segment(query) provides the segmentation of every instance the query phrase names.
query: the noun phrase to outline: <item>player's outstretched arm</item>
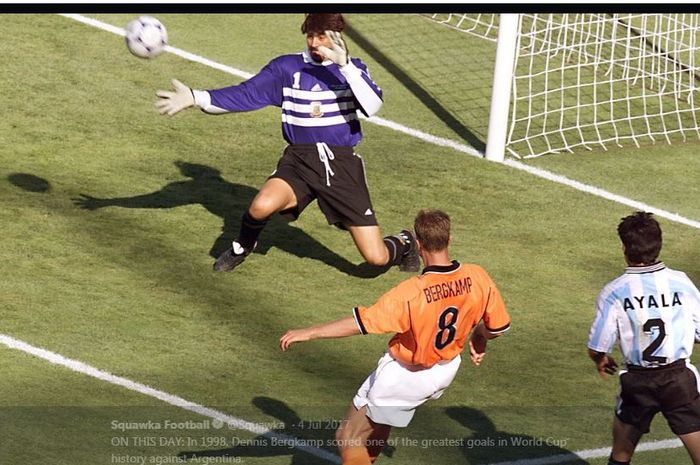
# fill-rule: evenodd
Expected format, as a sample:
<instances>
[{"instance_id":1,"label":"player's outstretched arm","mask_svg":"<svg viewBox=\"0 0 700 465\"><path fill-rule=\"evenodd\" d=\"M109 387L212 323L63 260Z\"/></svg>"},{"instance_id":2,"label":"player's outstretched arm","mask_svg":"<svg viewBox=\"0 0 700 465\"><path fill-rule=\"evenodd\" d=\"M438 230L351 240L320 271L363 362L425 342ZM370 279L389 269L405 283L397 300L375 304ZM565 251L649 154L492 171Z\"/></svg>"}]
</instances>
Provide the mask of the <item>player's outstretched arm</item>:
<instances>
[{"instance_id":1,"label":"player's outstretched arm","mask_svg":"<svg viewBox=\"0 0 700 465\"><path fill-rule=\"evenodd\" d=\"M192 89L176 79L171 80L174 92L162 90L157 91L156 94L160 99L155 104L160 114L167 114L168 116L172 116L181 111L194 105L195 103L195 98Z\"/></svg>"},{"instance_id":2,"label":"player's outstretched arm","mask_svg":"<svg viewBox=\"0 0 700 465\"><path fill-rule=\"evenodd\" d=\"M589 348L588 351L589 356L594 362L601 378L605 379L607 375L615 374L617 369L618 365L614 359L606 353L600 352L595 351Z\"/></svg>"},{"instance_id":3,"label":"player's outstretched arm","mask_svg":"<svg viewBox=\"0 0 700 465\"><path fill-rule=\"evenodd\" d=\"M280 339L279 343L281 351L285 351L294 343L306 341L314 339L329 338L337 338L351 336L361 334L360 330L357 325L353 317L349 317L313 327L290 330L285 333Z\"/></svg>"},{"instance_id":4,"label":"player's outstretched arm","mask_svg":"<svg viewBox=\"0 0 700 465\"><path fill-rule=\"evenodd\" d=\"M79 194L79 197L72 198L73 203L80 208L92 211L109 205L108 199L103 199L95 197L85 194Z\"/></svg>"}]
</instances>

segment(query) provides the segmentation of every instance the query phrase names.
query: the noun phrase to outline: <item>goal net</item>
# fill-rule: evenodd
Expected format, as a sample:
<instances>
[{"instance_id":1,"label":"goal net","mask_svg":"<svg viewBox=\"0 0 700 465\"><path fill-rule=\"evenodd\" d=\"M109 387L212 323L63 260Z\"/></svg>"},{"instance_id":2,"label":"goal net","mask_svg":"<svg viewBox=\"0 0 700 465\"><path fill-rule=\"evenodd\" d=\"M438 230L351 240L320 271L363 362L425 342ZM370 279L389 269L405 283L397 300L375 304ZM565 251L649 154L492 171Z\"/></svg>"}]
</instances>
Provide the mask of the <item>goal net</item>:
<instances>
[{"instance_id":1,"label":"goal net","mask_svg":"<svg viewBox=\"0 0 700 465\"><path fill-rule=\"evenodd\" d=\"M430 18L453 28L491 40L498 36L497 66L503 47L514 47L513 59L495 72L494 99L499 91L496 87L499 76L506 86L507 97L498 109L492 102L490 126L494 125L494 111L509 115L489 130L488 146L492 144L492 132L504 138L504 151L520 159L582 148L590 150L632 144L638 147L645 142L685 140L689 137L700 138L697 103L698 79L696 60L700 53L697 42L700 33L699 14L568 14L504 15L442 14ZM510 39L507 30L499 30L499 16L517 16ZM509 74L504 81L502 73Z\"/></svg>"}]
</instances>

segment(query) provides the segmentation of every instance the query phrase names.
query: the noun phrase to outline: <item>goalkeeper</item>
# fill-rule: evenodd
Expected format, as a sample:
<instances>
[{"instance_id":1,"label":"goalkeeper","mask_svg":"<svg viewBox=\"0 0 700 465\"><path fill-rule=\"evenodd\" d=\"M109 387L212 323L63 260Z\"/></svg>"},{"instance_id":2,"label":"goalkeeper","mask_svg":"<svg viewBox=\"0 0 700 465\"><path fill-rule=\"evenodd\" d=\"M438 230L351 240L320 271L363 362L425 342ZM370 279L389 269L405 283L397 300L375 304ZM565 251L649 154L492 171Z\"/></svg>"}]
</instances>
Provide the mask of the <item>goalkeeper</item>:
<instances>
[{"instance_id":1,"label":"goalkeeper","mask_svg":"<svg viewBox=\"0 0 700 465\"><path fill-rule=\"evenodd\" d=\"M306 37L307 49L301 53L285 55L273 59L256 75L239 85L213 90L193 90L176 80L171 81L175 91L158 91L156 105L161 114L173 115L186 108L195 106L210 114L250 111L273 105L282 108L282 134L288 144L273 173L263 185L242 217L238 236L229 249L219 256L214 265L215 271L231 271L255 249L259 236L271 215L278 213L293 222L312 201L316 200L328 223L349 231L359 251L369 264L379 266L399 265L401 271L418 271L420 263L413 235L409 230L402 230L399 234L382 238L369 195L362 157L353 150L362 138L357 109L369 116L375 114L382 106L382 91L371 79L366 66L359 58L349 58L341 32L345 28L342 14L307 14L301 28Z\"/></svg>"}]
</instances>

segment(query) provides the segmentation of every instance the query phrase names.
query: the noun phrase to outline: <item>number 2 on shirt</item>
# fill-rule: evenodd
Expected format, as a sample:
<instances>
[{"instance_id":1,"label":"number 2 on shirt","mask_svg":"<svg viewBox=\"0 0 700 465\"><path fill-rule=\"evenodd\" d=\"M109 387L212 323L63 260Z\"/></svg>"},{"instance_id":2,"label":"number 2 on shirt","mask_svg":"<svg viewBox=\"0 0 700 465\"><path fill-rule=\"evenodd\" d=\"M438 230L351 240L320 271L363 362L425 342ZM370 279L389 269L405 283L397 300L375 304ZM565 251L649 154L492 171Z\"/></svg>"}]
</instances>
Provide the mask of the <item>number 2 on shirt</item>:
<instances>
[{"instance_id":1,"label":"number 2 on shirt","mask_svg":"<svg viewBox=\"0 0 700 465\"><path fill-rule=\"evenodd\" d=\"M663 320L658 318L653 318L646 321L643 327L644 332L651 334L652 328L658 328L658 335L652 342L643 352L643 359L648 362L657 363L666 363L667 357L658 356L652 355L662 344L666 336L665 325Z\"/></svg>"}]
</instances>

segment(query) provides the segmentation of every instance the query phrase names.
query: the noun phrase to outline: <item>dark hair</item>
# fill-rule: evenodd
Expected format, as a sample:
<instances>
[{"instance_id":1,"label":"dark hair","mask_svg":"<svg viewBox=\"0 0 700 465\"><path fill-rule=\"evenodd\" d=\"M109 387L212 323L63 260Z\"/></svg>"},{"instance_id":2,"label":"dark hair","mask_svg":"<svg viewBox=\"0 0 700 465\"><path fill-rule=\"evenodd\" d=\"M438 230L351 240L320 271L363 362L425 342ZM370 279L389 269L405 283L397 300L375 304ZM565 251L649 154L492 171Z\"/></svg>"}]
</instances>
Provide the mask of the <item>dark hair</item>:
<instances>
[{"instance_id":1,"label":"dark hair","mask_svg":"<svg viewBox=\"0 0 700 465\"><path fill-rule=\"evenodd\" d=\"M419 212L414 221L414 230L417 238L420 242L422 248L429 252L437 252L447 249L450 237L450 217L445 213L436 209L424 209Z\"/></svg>"},{"instance_id":2,"label":"dark hair","mask_svg":"<svg viewBox=\"0 0 700 465\"><path fill-rule=\"evenodd\" d=\"M618 234L624 246L624 253L629 262L633 264L652 264L656 262L662 246L662 232L659 224L654 218L652 213L639 211L634 214L623 218L617 228Z\"/></svg>"},{"instance_id":3,"label":"dark hair","mask_svg":"<svg viewBox=\"0 0 700 465\"><path fill-rule=\"evenodd\" d=\"M338 13L333 14L323 13L309 13L311 14L306 14L305 19L301 26L301 30L303 34L312 33L321 33L327 30L342 32L345 26L345 22L342 14Z\"/></svg>"}]
</instances>

